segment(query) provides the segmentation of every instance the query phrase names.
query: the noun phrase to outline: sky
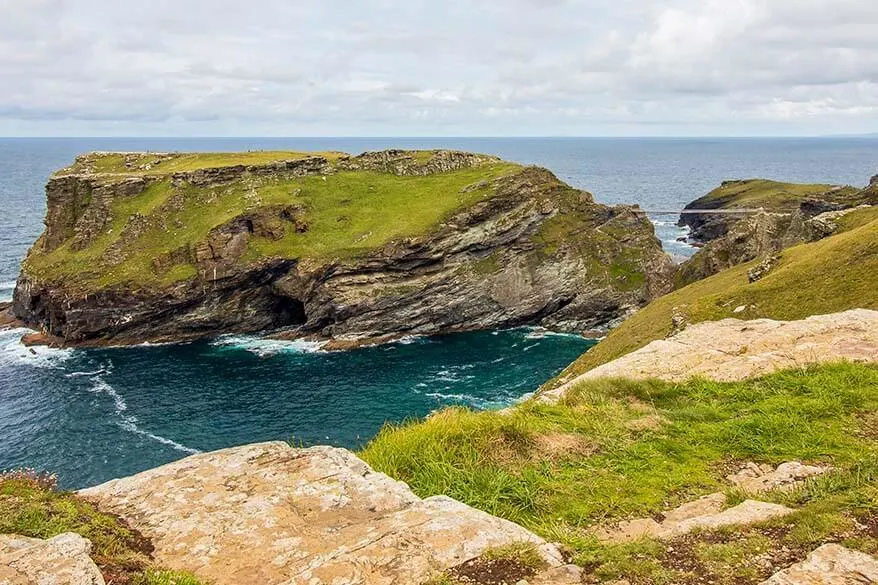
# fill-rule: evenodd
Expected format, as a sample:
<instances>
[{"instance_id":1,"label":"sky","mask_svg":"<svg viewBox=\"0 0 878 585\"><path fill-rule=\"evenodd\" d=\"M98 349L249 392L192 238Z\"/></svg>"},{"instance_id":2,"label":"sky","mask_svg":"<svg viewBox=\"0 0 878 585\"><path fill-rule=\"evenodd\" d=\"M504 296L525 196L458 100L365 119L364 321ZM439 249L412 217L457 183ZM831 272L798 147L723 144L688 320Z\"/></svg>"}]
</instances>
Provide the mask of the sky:
<instances>
[{"instance_id":1,"label":"sky","mask_svg":"<svg viewBox=\"0 0 878 585\"><path fill-rule=\"evenodd\" d=\"M878 3L874 0L316 0L150 0L144 3L113 0L0 0L0 136L780 136L878 133Z\"/></svg>"}]
</instances>

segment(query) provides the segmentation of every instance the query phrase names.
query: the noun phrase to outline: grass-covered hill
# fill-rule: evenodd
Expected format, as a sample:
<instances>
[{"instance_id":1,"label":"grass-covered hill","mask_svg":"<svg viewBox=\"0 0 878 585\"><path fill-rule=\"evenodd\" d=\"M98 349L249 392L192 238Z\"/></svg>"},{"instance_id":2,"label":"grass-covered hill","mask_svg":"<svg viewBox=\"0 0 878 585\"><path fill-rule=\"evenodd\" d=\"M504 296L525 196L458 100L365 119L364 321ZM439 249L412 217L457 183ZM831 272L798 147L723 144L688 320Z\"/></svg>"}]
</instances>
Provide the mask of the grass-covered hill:
<instances>
[{"instance_id":1,"label":"grass-covered hill","mask_svg":"<svg viewBox=\"0 0 878 585\"><path fill-rule=\"evenodd\" d=\"M679 325L732 317L744 319L765 318L789 320L859 308L878 309L878 206L852 212L840 219L841 233L816 242L794 246L783 251L776 266L761 279L751 283L747 272L761 261L756 260L727 269L715 275L684 287L654 301L633 315L569 367L560 378L567 379L665 337L673 331L675 317ZM744 306L742 313L734 311Z\"/></svg>"},{"instance_id":2,"label":"grass-covered hill","mask_svg":"<svg viewBox=\"0 0 878 585\"><path fill-rule=\"evenodd\" d=\"M715 210L732 211L742 209L762 209L769 212L791 214L799 210L802 205L812 201L829 208L836 206L855 206L863 204L878 204L878 197L868 189L861 190L854 187L824 184L807 184L787 183L764 179L724 181L721 186L686 205L685 210ZM687 225L691 228L690 239L699 242L707 242L725 235L731 227L746 216L737 214L726 215L687 213L680 216L680 225Z\"/></svg>"},{"instance_id":3,"label":"grass-covered hill","mask_svg":"<svg viewBox=\"0 0 878 585\"><path fill-rule=\"evenodd\" d=\"M44 330L57 343L127 343L154 340L168 341L229 332L251 332L280 329L327 338L379 339L401 334L424 334L531 323L576 330L597 330L670 288L670 265L648 221L630 207L598 205L589 194L566 185L547 170L510 163L491 156L451 151L383 151L353 156L341 153L260 152L219 154L91 153L53 175L47 186L46 229L24 261L12 308L19 318Z\"/></svg>"}]
</instances>

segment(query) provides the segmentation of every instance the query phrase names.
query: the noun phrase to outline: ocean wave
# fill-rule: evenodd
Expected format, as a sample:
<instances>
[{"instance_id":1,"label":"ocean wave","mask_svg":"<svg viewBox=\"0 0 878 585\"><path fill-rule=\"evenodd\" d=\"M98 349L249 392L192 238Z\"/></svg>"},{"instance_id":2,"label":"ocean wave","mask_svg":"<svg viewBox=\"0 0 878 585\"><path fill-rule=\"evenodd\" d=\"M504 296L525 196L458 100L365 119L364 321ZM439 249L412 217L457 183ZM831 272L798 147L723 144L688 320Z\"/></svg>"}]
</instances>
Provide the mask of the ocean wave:
<instances>
[{"instance_id":1,"label":"ocean wave","mask_svg":"<svg viewBox=\"0 0 878 585\"><path fill-rule=\"evenodd\" d=\"M293 341L269 339L249 336L237 336L231 335L218 338L210 343L215 347L241 349L255 354L261 357L270 357L278 354L289 353L322 353L326 342L320 341L293 340Z\"/></svg>"},{"instance_id":2,"label":"ocean wave","mask_svg":"<svg viewBox=\"0 0 878 585\"><path fill-rule=\"evenodd\" d=\"M141 428L138 424L138 419L134 416L127 413L128 409L127 403L121 395L108 383L101 376L96 376L91 379L92 387L88 390L93 393L105 395L113 399L115 415L119 417L117 424L119 427L127 431L150 439L184 453L189 454L196 454L201 452L199 450L188 447L170 439L150 432Z\"/></svg>"},{"instance_id":3,"label":"ocean wave","mask_svg":"<svg viewBox=\"0 0 878 585\"><path fill-rule=\"evenodd\" d=\"M548 337L560 337L577 338L581 339L583 337L581 334L577 333L554 331L537 327L533 328L530 328L524 338L530 340L542 339Z\"/></svg>"},{"instance_id":4,"label":"ocean wave","mask_svg":"<svg viewBox=\"0 0 878 585\"><path fill-rule=\"evenodd\" d=\"M422 344L431 343L430 338L420 335L407 335L396 340L391 343L401 345Z\"/></svg>"},{"instance_id":5,"label":"ocean wave","mask_svg":"<svg viewBox=\"0 0 878 585\"><path fill-rule=\"evenodd\" d=\"M9 281L7 282L0 282L0 291L11 291L15 289L16 283L15 281Z\"/></svg>"},{"instance_id":6,"label":"ocean wave","mask_svg":"<svg viewBox=\"0 0 878 585\"><path fill-rule=\"evenodd\" d=\"M0 331L0 363L7 364L25 365L43 368L56 368L73 355L73 349L58 349L45 346L26 346L21 343L21 337L33 331L21 328Z\"/></svg>"},{"instance_id":7,"label":"ocean wave","mask_svg":"<svg viewBox=\"0 0 878 585\"><path fill-rule=\"evenodd\" d=\"M495 398L491 399L477 397L469 394L461 393L450 393L434 392L423 395L439 400L458 403L463 403L479 410L497 409L507 407L513 402L511 400Z\"/></svg>"},{"instance_id":8,"label":"ocean wave","mask_svg":"<svg viewBox=\"0 0 878 585\"><path fill-rule=\"evenodd\" d=\"M109 370L102 368L95 371L76 371L65 374L65 378L89 377L109 373Z\"/></svg>"}]
</instances>

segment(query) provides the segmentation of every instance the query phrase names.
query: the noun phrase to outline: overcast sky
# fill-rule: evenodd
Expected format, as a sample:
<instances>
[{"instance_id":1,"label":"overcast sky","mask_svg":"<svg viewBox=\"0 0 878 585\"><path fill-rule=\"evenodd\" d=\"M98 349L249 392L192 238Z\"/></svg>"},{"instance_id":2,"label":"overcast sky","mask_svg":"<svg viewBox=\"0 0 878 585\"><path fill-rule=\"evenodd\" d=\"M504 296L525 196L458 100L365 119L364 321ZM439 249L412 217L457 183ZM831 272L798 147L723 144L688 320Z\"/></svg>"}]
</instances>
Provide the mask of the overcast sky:
<instances>
[{"instance_id":1,"label":"overcast sky","mask_svg":"<svg viewBox=\"0 0 878 585\"><path fill-rule=\"evenodd\" d=\"M189 0L0 0L0 135L278 135L282 136L657 135L810 135L878 132L878 1L874 0Z\"/></svg>"}]
</instances>

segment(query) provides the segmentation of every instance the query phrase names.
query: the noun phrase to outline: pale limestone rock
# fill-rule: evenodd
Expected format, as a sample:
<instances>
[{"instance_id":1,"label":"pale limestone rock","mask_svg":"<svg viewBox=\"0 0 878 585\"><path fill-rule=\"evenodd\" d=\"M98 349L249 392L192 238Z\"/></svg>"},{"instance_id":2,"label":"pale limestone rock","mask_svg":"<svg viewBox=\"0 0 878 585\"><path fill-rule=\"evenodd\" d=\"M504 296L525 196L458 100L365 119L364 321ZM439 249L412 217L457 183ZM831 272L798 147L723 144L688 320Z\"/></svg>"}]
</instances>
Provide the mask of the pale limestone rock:
<instances>
[{"instance_id":1,"label":"pale limestone rock","mask_svg":"<svg viewBox=\"0 0 878 585\"><path fill-rule=\"evenodd\" d=\"M762 583L761 585L864 585L878 583L878 560L869 555L851 550L836 544L826 544L811 553L806 560L781 571Z\"/></svg>"},{"instance_id":2,"label":"pale limestone rock","mask_svg":"<svg viewBox=\"0 0 878 585\"><path fill-rule=\"evenodd\" d=\"M89 541L74 533L64 533L48 540L43 540L10 535L0 535L0 585L106 585L99 570L89 556L91 545Z\"/></svg>"},{"instance_id":3,"label":"pale limestone rock","mask_svg":"<svg viewBox=\"0 0 878 585\"><path fill-rule=\"evenodd\" d=\"M724 493L718 492L685 504L667 513L661 523L648 518L624 521L610 527L599 527L591 532L602 542L627 542L644 538L671 539L699 529L710 530L739 525L744 526L754 524L792 513L792 509L777 504L748 500L731 508L723 510L726 500Z\"/></svg>"},{"instance_id":4,"label":"pale limestone rock","mask_svg":"<svg viewBox=\"0 0 878 585\"><path fill-rule=\"evenodd\" d=\"M284 443L272 442L195 455L172 464L79 492L108 511L119 515L153 541L157 565L190 571L216 585L417 584L494 548L522 542L535 544L551 568L564 564L558 549L517 525L469 507L447 497L417 498L406 485L374 471L347 450L325 447L295 450Z\"/></svg>"},{"instance_id":5,"label":"pale limestone rock","mask_svg":"<svg viewBox=\"0 0 878 585\"><path fill-rule=\"evenodd\" d=\"M583 572L581 568L575 565L565 565L567 566L557 567L543 572L528 580L528 585L576 585L582 583Z\"/></svg>"},{"instance_id":6,"label":"pale limestone rock","mask_svg":"<svg viewBox=\"0 0 878 585\"><path fill-rule=\"evenodd\" d=\"M640 349L589 371L556 388L542 393L538 400L555 403L572 386L590 379L620 377L635 379L660 379L670 381L683 381L696 376L722 381L736 381L768 374L780 369L843 360L858 362L878 362L878 310L855 309L846 312L810 317L804 320L784 322L765 319L746 321L732 319L694 324L667 339L655 341Z\"/></svg>"},{"instance_id":7,"label":"pale limestone rock","mask_svg":"<svg viewBox=\"0 0 878 585\"><path fill-rule=\"evenodd\" d=\"M807 478L824 474L829 469L824 467L804 465L796 461L781 464L775 470L768 466L749 463L736 473L728 476L727 480L744 491L750 493L759 493L777 489L790 490L800 485Z\"/></svg>"}]
</instances>

